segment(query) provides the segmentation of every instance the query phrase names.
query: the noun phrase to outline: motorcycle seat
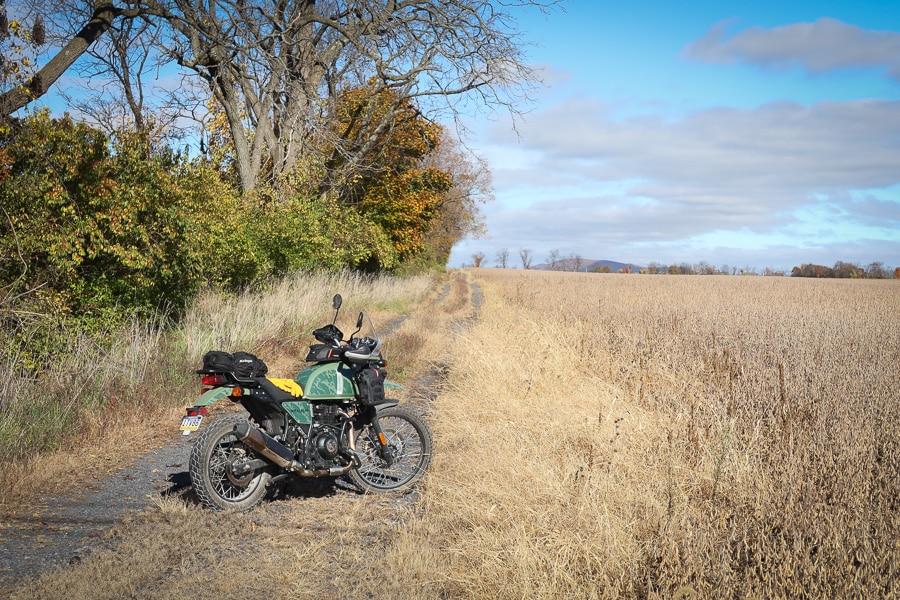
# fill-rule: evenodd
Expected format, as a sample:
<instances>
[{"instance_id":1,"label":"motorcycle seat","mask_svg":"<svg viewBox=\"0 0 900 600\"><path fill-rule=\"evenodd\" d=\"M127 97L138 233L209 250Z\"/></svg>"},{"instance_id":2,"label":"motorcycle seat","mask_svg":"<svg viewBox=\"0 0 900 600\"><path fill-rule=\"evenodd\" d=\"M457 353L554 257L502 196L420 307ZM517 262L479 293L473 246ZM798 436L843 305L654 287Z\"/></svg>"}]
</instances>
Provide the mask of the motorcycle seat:
<instances>
[{"instance_id":1,"label":"motorcycle seat","mask_svg":"<svg viewBox=\"0 0 900 600\"><path fill-rule=\"evenodd\" d=\"M279 387L266 377L257 377L257 381L262 389L266 391L275 401L280 403L299 400L300 398L292 394L291 392Z\"/></svg>"}]
</instances>

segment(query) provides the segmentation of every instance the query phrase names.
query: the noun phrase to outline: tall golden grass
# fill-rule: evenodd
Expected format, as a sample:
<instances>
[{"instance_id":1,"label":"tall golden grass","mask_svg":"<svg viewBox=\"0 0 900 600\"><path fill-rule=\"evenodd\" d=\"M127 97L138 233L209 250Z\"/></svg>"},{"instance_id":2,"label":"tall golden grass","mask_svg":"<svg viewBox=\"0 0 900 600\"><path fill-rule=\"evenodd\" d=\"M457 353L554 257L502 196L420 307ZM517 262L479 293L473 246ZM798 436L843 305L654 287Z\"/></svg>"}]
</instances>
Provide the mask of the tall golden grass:
<instances>
[{"instance_id":1,"label":"tall golden grass","mask_svg":"<svg viewBox=\"0 0 900 600\"><path fill-rule=\"evenodd\" d=\"M394 593L415 597L531 598L682 597L887 597L900 595L900 412L897 387L900 350L900 289L892 281L822 281L764 278L589 275L479 269L477 276L486 298L478 324L458 338L451 365L452 376L432 413L437 449L419 517L410 523L388 553L389 570L396 575Z\"/></svg>"}]
</instances>

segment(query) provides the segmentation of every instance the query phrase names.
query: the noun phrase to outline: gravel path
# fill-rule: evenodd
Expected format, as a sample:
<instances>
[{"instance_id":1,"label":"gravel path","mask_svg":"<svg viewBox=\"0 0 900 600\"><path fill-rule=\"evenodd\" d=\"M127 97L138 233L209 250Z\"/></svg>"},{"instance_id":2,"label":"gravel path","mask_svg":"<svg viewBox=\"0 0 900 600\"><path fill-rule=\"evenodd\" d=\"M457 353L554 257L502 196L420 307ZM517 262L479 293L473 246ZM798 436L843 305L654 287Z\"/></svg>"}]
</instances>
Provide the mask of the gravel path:
<instances>
[{"instance_id":1,"label":"gravel path","mask_svg":"<svg viewBox=\"0 0 900 600\"><path fill-rule=\"evenodd\" d=\"M190 485L187 469L190 447L197 436L182 436L178 430L178 423L172 423L172 442L138 459L123 469L100 481L79 487L80 494L50 495L42 498L26 517L5 522L0 533L0 586L6 586L21 578L32 578L46 571L81 560L108 530L130 512L139 512L152 504L154 499L178 492Z\"/></svg>"}]
</instances>

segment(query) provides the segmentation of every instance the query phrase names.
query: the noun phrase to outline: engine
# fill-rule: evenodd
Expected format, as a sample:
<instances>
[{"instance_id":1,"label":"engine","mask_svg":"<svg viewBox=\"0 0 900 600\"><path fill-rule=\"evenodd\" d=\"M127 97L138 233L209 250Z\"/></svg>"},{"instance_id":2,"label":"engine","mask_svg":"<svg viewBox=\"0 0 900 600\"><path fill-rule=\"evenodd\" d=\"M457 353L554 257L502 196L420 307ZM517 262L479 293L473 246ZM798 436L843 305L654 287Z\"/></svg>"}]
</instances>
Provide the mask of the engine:
<instances>
[{"instance_id":1,"label":"engine","mask_svg":"<svg viewBox=\"0 0 900 600\"><path fill-rule=\"evenodd\" d=\"M337 404L323 403L321 404L312 404L312 424L309 430L309 436L305 445L305 458L310 468L326 468L345 465L348 461L344 442L342 441L344 424L343 419L346 415Z\"/></svg>"}]
</instances>

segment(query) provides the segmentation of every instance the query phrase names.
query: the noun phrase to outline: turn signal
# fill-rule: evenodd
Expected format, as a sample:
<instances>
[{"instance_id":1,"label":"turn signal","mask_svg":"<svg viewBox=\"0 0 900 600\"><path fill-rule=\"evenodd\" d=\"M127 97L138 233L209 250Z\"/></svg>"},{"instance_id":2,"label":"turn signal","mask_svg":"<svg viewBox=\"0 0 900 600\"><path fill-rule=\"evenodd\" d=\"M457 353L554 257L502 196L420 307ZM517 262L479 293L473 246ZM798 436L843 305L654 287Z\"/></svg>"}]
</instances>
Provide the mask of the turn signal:
<instances>
[{"instance_id":1,"label":"turn signal","mask_svg":"<svg viewBox=\"0 0 900 600\"><path fill-rule=\"evenodd\" d=\"M237 398L235 397L239 397L242 395L243 391L241 387L236 386L232 389L231 396Z\"/></svg>"}]
</instances>

